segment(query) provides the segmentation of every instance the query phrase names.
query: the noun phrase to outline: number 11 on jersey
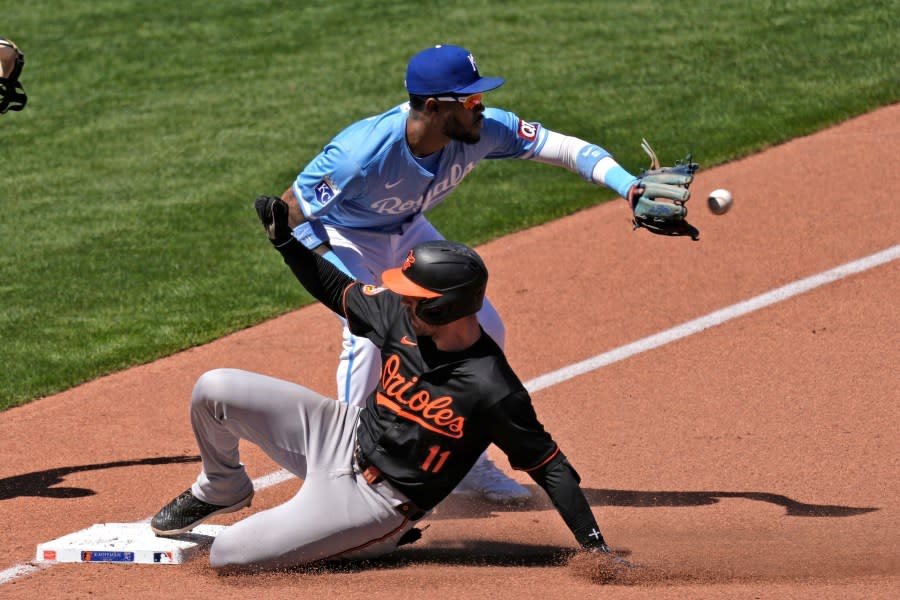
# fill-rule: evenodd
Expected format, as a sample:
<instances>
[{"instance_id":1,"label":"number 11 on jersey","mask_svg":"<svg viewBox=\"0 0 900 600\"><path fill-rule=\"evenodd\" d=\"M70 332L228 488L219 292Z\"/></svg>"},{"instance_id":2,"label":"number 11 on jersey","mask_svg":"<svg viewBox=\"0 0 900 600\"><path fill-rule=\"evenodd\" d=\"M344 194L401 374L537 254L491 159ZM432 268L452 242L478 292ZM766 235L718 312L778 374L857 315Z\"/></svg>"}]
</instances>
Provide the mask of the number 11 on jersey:
<instances>
[{"instance_id":1,"label":"number 11 on jersey","mask_svg":"<svg viewBox=\"0 0 900 600\"><path fill-rule=\"evenodd\" d=\"M440 453L440 446L434 445L429 448L428 455L420 466L421 469L427 472L438 473L445 463L450 454L450 450L446 450Z\"/></svg>"}]
</instances>

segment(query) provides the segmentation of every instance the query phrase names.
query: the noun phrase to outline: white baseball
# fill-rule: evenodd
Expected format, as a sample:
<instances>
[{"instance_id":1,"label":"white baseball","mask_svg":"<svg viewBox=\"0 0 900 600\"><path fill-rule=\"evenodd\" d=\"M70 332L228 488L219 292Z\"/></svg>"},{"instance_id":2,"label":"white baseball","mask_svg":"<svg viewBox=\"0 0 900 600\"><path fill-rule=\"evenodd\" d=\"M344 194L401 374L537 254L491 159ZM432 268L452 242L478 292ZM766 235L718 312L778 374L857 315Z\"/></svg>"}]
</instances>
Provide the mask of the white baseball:
<instances>
[{"instance_id":1,"label":"white baseball","mask_svg":"<svg viewBox=\"0 0 900 600\"><path fill-rule=\"evenodd\" d=\"M708 206L710 211L717 215L722 215L726 213L731 209L733 202L733 198L731 192L726 189L718 189L711 191L708 197Z\"/></svg>"}]
</instances>

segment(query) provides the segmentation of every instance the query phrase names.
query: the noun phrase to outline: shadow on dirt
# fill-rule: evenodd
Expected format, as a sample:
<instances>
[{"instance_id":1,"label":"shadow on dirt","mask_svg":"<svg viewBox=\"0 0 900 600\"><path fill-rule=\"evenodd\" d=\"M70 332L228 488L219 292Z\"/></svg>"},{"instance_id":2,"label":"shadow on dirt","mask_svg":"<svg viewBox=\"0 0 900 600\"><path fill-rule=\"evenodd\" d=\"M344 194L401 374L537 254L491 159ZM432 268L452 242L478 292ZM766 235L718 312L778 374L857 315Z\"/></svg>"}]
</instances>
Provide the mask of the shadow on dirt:
<instances>
[{"instance_id":1,"label":"shadow on dirt","mask_svg":"<svg viewBox=\"0 0 900 600\"><path fill-rule=\"evenodd\" d=\"M848 517L880 510L876 508L813 504L803 503L782 495L762 492L692 491L641 491L583 488L589 503L594 507L615 506L640 508L647 507L689 507L716 504L723 498L740 498L770 503L785 507L787 516L810 517ZM0 501L25 496L53 498L76 498L94 495L95 491L85 488L56 486L68 475L79 472L123 467L200 462L200 456L168 456L67 467L61 467L0 479ZM430 519L445 519L489 517L494 513L545 510L553 508L543 491L532 484L532 499L524 504L503 506L452 494L436 508Z\"/></svg>"},{"instance_id":2,"label":"shadow on dirt","mask_svg":"<svg viewBox=\"0 0 900 600\"><path fill-rule=\"evenodd\" d=\"M265 572L266 577L293 576L317 576L340 573L345 574L367 571L398 569L419 565L431 564L444 566L495 567L558 567L566 564L575 551L569 548L550 545L536 545L510 542L466 540L451 544L416 548L402 548L389 555L377 559L348 561L335 560L321 562L306 566L286 568ZM218 577L238 583L257 582L258 573L242 571L216 573Z\"/></svg>"},{"instance_id":3,"label":"shadow on dirt","mask_svg":"<svg viewBox=\"0 0 900 600\"><path fill-rule=\"evenodd\" d=\"M716 504L722 498L739 498L770 503L785 507L787 516L808 517L848 517L878 511L878 508L829 505L803 503L782 495L762 492L690 491L641 491L583 488L589 503L594 507L615 506L638 508L653 507L690 507ZM548 510L553 508L543 491L536 486L528 486L533 498L525 504L504 506L486 503L480 500L451 495L438 506L430 518L438 519L471 518L481 516L488 517L493 513L539 510Z\"/></svg>"},{"instance_id":4,"label":"shadow on dirt","mask_svg":"<svg viewBox=\"0 0 900 600\"><path fill-rule=\"evenodd\" d=\"M77 498L95 495L92 489L73 487L52 487L62 483L65 477L73 473L88 471L137 466L186 463L196 463L200 461L200 456L170 456L102 463L68 467L61 467L0 479L0 501L24 496L54 498Z\"/></svg>"}]
</instances>

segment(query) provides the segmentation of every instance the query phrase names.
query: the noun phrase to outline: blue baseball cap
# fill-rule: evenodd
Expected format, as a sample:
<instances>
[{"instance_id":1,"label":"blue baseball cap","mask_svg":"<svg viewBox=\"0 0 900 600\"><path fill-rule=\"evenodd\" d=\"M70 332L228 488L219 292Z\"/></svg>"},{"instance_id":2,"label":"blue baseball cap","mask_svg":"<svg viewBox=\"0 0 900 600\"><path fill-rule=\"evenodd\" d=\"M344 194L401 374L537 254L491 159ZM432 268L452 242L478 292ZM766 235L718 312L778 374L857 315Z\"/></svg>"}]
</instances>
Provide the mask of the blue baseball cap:
<instances>
[{"instance_id":1,"label":"blue baseball cap","mask_svg":"<svg viewBox=\"0 0 900 600\"><path fill-rule=\"evenodd\" d=\"M411 58L407 68L405 84L407 91L411 94L421 96L432 96L440 94L470 95L495 89L503 85L505 79L497 77L481 77L475 59L471 52L461 47L450 45L437 45L420 52Z\"/></svg>"}]
</instances>

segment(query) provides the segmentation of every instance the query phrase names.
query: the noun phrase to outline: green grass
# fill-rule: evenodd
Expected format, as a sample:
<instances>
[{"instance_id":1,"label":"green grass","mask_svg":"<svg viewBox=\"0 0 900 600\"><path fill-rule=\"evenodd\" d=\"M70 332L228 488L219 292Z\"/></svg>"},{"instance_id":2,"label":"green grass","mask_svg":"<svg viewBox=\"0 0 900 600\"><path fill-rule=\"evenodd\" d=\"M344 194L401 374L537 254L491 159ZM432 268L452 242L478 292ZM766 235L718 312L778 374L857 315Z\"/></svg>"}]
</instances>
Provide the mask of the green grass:
<instances>
[{"instance_id":1,"label":"green grass","mask_svg":"<svg viewBox=\"0 0 900 600\"><path fill-rule=\"evenodd\" d=\"M489 95L489 103L606 147L632 172L647 164L638 142L647 136L666 163L691 152L707 168L899 100L896 1L855 3L843 0L673 3L638 0L596 2L523 0L483 2L241 1L33 0L4 7L0 34L13 38L27 54L23 81L30 98L26 111L0 116L0 147L4 158L0 186L0 365L0 408L17 405L102 375L203 343L292 309L309 300L259 232L251 202L260 193L280 194L317 150L344 125L402 102L405 64L411 54L435 42L456 43L474 50L484 74L506 76L508 84ZM563 170L516 161L483 163L431 218L447 236L474 244L552 219L614 197Z\"/></svg>"}]
</instances>

